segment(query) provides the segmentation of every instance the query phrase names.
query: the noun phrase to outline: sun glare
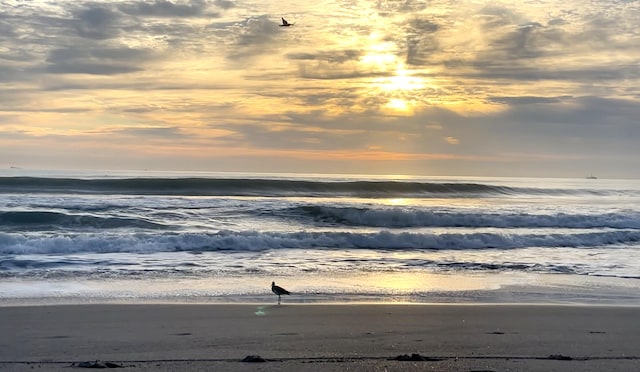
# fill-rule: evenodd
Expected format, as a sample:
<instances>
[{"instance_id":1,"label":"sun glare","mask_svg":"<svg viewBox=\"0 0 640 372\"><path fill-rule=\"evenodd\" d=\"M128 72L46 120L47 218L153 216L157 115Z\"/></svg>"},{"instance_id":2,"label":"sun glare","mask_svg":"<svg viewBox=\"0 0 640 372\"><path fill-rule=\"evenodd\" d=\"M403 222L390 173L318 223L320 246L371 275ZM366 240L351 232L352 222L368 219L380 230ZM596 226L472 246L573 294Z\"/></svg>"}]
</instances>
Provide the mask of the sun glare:
<instances>
[{"instance_id":1,"label":"sun glare","mask_svg":"<svg viewBox=\"0 0 640 372\"><path fill-rule=\"evenodd\" d=\"M392 198L387 200L387 204L397 206L403 206L408 205L410 204L410 200L405 198Z\"/></svg>"},{"instance_id":2,"label":"sun glare","mask_svg":"<svg viewBox=\"0 0 640 372\"><path fill-rule=\"evenodd\" d=\"M387 97L386 105L384 103L384 109L397 113L404 114L410 114L413 110L418 100L415 99L416 91L422 89L426 86L426 82L422 77L414 76L415 72L405 68L404 64L400 63L396 63L395 68L389 76L376 78L372 80L372 86L376 94L380 94Z\"/></svg>"},{"instance_id":3,"label":"sun glare","mask_svg":"<svg viewBox=\"0 0 640 372\"><path fill-rule=\"evenodd\" d=\"M408 68L398 53L397 44L384 39L379 33L374 32L369 35L369 41L364 40L367 45L366 52L359 60L360 67L374 75L368 82L370 89L368 94L385 97L385 99L379 108L392 114L408 115L412 113L421 99L418 91L427 85L427 81L414 70Z\"/></svg>"},{"instance_id":4,"label":"sun glare","mask_svg":"<svg viewBox=\"0 0 640 372\"><path fill-rule=\"evenodd\" d=\"M412 76L412 71L401 68L398 68L393 76L386 78L380 79L379 83L382 89L386 91L402 91L422 89L425 85L423 79L419 77Z\"/></svg>"},{"instance_id":5,"label":"sun glare","mask_svg":"<svg viewBox=\"0 0 640 372\"><path fill-rule=\"evenodd\" d=\"M390 65L394 63L396 58L393 54L382 52L373 52L362 56L361 60L361 64L362 63L366 65L374 66L379 69L386 69Z\"/></svg>"},{"instance_id":6,"label":"sun glare","mask_svg":"<svg viewBox=\"0 0 640 372\"><path fill-rule=\"evenodd\" d=\"M375 32L373 32L369 37L369 41L366 54L361 57L360 61L363 65L374 68L380 71L387 71L396 64L397 59L395 51L396 47L395 42L380 40L382 36Z\"/></svg>"},{"instance_id":7,"label":"sun glare","mask_svg":"<svg viewBox=\"0 0 640 372\"><path fill-rule=\"evenodd\" d=\"M388 102L386 106L388 108L399 111L407 111L410 107L409 103L406 100L397 98L393 98L388 101Z\"/></svg>"}]
</instances>

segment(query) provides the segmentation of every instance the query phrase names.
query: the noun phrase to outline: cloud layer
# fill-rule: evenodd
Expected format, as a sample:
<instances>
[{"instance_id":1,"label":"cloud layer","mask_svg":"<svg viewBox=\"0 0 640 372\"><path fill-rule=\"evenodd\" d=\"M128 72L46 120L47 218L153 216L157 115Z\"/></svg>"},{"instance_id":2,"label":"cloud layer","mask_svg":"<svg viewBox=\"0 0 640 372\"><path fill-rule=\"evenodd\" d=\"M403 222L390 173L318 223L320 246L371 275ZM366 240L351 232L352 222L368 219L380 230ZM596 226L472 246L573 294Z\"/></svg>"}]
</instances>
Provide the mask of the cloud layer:
<instances>
[{"instance_id":1,"label":"cloud layer","mask_svg":"<svg viewBox=\"0 0 640 372\"><path fill-rule=\"evenodd\" d=\"M498 175L640 177L640 147L635 143L640 137L640 32L640 1L563 1L511 2L375 0L296 2L226 0L158 1L0 1L0 167L69 168L131 168L144 169L303 172L407 173L429 175ZM281 16L296 24L292 27L279 27Z\"/></svg>"}]
</instances>

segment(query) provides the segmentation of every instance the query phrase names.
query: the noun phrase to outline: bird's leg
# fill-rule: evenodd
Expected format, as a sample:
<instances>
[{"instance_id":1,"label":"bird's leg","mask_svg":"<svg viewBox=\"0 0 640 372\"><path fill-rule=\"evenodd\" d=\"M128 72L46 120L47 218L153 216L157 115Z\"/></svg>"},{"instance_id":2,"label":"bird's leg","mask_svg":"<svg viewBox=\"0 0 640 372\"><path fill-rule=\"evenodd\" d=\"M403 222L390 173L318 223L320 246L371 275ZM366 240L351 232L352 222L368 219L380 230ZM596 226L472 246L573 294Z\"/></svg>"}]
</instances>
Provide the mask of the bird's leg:
<instances>
[{"instance_id":1,"label":"bird's leg","mask_svg":"<svg viewBox=\"0 0 640 372\"><path fill-rule=\"evenodd\" d=\"M278 295L278 305L280 305L281 301L281 295Z\"/></svg>"}]
</instances>

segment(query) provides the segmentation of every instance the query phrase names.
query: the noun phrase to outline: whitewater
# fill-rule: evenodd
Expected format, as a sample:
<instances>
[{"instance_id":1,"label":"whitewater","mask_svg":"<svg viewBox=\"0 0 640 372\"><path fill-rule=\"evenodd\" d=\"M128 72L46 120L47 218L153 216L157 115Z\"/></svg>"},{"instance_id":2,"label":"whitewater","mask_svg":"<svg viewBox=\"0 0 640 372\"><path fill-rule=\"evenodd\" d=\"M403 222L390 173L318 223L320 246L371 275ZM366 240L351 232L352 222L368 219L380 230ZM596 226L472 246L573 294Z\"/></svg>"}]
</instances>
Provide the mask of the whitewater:
<instances>
[{"instance_id":1,"label":"whitewater","mask_svg":"<svg viewBox=\"0 0 640 372\"><path fill-rule=\"evenodd\" d=\"M273 298L269 286L273 279L295 293L290 301L305 303L328 302L547 302L640 304L640 180L435 177L148 172L52 172L12 169L0 171L0 304L144 301L216 302L270 302Z\"/></svg>"}]
</instances>

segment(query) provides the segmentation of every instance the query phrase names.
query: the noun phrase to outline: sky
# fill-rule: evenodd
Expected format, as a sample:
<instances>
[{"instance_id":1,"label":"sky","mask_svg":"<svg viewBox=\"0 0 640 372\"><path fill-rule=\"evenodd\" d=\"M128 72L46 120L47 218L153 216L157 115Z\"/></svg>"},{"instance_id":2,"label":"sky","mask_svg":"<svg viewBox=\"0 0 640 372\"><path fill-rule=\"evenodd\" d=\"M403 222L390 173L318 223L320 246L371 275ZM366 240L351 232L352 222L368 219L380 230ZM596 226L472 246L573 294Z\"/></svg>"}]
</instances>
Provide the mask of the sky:
<instances>
[{"instance_id":1,"label":"sky","mask_svg":"<svg viewBox=\"0 0 640 372\"><path fill-rule=\"evenodd\" d=\"M403 174L431 176L499 176L640 178L640 1L558 0L520 1L309 0L301 1L240 0L0 1L0 168L271 172L314 173ZM281 28L281 16L294 25Z\"/></svg>"}]
</instances>

